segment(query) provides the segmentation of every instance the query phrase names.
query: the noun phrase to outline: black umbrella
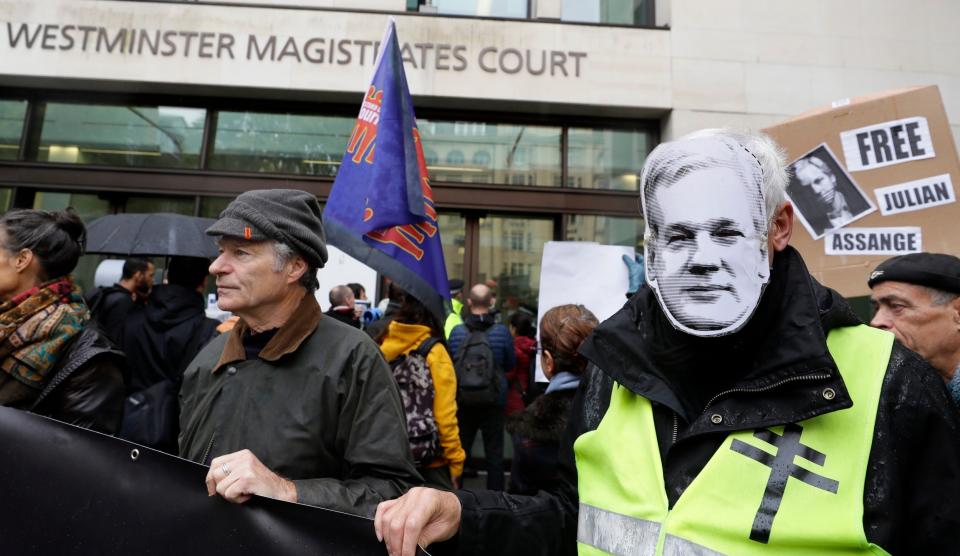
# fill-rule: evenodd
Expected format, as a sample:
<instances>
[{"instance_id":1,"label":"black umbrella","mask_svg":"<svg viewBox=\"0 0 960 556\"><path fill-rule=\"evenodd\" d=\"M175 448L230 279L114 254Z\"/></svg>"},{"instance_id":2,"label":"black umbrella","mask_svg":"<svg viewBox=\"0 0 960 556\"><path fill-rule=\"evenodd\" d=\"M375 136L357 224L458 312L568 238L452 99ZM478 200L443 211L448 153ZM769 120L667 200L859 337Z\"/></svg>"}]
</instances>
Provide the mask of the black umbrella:
<instances>
[{"instance_id":1,"label":"black umbrella","mask_svg":"<svg viewBox=\"0 0 960 556\"><path fill-rule=\"evenodd\" d=\"M87 253L129 256L184 256L210 258L216 258L218 251L214 238L205 234L205 230L214 223L215 219L186 216L177 214L163 213L139 214L128 213L103 216L93 221L87 227Z\"/></svg>"}]
</instances>

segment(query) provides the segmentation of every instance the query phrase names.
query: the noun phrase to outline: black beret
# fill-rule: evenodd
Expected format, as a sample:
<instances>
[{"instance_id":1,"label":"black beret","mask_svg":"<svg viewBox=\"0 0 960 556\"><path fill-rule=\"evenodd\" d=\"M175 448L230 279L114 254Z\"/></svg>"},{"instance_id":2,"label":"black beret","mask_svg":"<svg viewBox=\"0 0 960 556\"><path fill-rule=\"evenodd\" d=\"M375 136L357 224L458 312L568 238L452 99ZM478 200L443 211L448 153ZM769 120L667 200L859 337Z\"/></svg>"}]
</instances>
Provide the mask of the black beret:
<instances>
[{"instance_id":1,"label":"black beret","mask_svg":"<svg viewBox=\"0 0 960 556\"><path fill-rule=\"evenodd\" d=\"M269 190L252 190L241 194L220 213L219 220L206 230L207 235L234 236L255 241L274 240L287 245L317 268L322 268L328 258L320 207L316 197L304 191L288 189L273 189Z\"/></svg>"},{"instance_id":2,"label":"black beret","mask_svg":"<svg viewBox=\"0 0 960 556\"><path fill-rule=\"evenodd\" d=\"M933 253L914 253L891 258L881 263L869 276L868 284L872 289L876 284L886 281L894 281L907 283L953 293L960 293L960 259L953 255Z\"/></svg>"}]
</instances>

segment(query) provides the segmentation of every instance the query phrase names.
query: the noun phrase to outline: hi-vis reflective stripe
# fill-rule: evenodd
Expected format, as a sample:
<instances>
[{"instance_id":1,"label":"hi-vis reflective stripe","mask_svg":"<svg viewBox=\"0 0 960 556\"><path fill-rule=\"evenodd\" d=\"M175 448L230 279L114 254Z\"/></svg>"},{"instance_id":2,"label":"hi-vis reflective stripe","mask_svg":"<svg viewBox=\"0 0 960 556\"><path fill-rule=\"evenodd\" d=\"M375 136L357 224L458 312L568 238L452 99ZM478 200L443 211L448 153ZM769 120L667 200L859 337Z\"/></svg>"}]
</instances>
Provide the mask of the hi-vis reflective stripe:
<instances>
[{"instance_id":1,"label":"hi-vis reflective stripe","mask_svg":"<svg viewBox=\"0 0 960 556\"><path fill-rule=\"evenodd\" d=\"M714 551L703 546L673 535L667 534L664 544L663 553L664 556L724 556L722 553Z\"/></svg>"},{"instance_id":2,"label":"hi-vis reflective stripe","mask_svg":"<svg viewBox=\"0 0 960 556\"><path fill-rule=\"evenodd\" d=\"M640 519L598 508L582 502L579 507L577 541L616 556L655 556L661 527L661 523ZM724 556L723 554L684 539L668 534L664 540L663 556Z\"/></svg>"},{"instance_id":3,"label":"hi-vis reflective stripe","mask_svg":"<svg viewBox=\"0 0 960 556\"><path fill-rule=\"evenodd\" d=\"M653 555L656 550L661 524L656 522L640 519L598 508L581 502L579 508L577 541L614 555L622 556L633 555Z\"/></svg>"}]
</instances>

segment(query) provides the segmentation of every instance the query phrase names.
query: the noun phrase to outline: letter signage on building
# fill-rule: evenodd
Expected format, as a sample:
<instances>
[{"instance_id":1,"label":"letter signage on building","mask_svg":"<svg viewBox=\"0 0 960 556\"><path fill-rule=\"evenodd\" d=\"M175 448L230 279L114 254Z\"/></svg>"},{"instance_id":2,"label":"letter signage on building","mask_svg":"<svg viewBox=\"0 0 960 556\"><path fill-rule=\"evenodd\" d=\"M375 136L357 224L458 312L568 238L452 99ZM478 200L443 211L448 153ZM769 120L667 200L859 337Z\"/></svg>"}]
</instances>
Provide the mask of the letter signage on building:
<instances>
[{"instance_id":1,"label":"letter signage on building","mask_svg":"<svg viewBox=\"0 0 960 556\"><path fill-rule=\"evenodd\" d=\"M7 85L42 86L42 79L79 79L99 83L131 83L134 90L143 90L143 82L167 86L153 91L177 93L185 85L230 88L277 89L355 94L369 80L388 14L261 6L92 0L81 2L69 0L0 0L0 76ZM600 27L554 23L397 15L395 20L402 37L401 54L414 96L583 104L666 109L671 105L669 34L661 30Z\"/></svg>"}]
</instances>

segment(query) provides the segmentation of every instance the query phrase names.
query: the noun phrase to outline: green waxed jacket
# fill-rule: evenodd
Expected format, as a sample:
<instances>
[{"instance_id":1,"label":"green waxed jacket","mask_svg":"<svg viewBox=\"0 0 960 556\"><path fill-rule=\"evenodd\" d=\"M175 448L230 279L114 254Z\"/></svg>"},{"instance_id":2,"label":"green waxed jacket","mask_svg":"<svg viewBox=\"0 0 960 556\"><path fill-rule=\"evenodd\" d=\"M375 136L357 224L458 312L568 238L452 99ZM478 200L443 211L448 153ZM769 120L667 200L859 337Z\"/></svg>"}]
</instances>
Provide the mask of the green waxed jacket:
<instances>
[{"instance_id":1,"label":"green waxed jacket","mask_svg":"<svg viewBox=\"0 0 960 556\"><path fill-rule=\"evenodd\" d=\"M410 454L402 404L390 370L377 347L363 332L332 319L323 317L314 296L306 295L294 315L282 326L254 360L246 360L241 339L248 329L242 319L231 332L220 336L203 349L186 369L180 395L181 406L179 447L180 456L206 465L214 458L247 448L270 469L296 483L298 502L371 517L378 502L399 496L421 481Z\"/></svg>"}]
</instances>

